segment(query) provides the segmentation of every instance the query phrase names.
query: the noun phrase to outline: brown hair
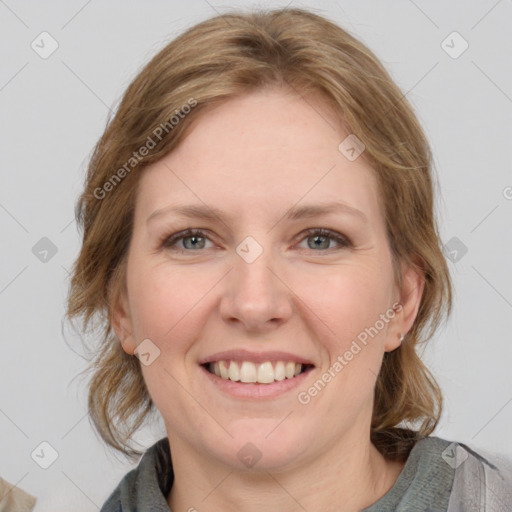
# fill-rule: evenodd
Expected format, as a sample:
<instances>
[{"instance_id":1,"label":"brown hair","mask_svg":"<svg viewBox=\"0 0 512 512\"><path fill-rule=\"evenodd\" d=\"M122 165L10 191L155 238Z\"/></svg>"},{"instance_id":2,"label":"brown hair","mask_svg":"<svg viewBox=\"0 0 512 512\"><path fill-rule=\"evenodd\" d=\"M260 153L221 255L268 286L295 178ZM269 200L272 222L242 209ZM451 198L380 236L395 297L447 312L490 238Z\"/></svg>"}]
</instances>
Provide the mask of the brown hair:
<instances>
[{"instance_id":1,"label":"brown hair","mask_svg":"<svg viewBox=\"0 0 512 512\"><path fill-rule=\"evenodd\" d=\"M189 29L158 52L129 85L113 118L108 120L105 131L95 147L88 169L85 188L76 205L77 223L83 231L82 248L73 268L68 300L67 319L81 318L84 332L93 327L101 329L101 343L88 369L92 374L89 387L88 408L95 427L105 442L128 456L140 455L130 444L132 436L154 408L143 379L138 359L125 353L111 326L111 305L115 304L125 282L125 263L132 230L135 195L140 172L147 165L158 160L176 147L193 122L204 109L234 97L267 86L290 87L298 93L316 92L335 109L347 130L357 136L365 145L364 157L371 163L378 180L397 283L401 282L399 262L410 263L420 268L426 279L417 317L401 346L392 352L386 352L376 386L370 439L384 455L391 458L403 458L416 439L431 434L439 420L442 408L442 395L433 377L416 353L417 345L431 338L443 319L451 312L452 296L451 283L434 216L432 162L429 145L409 103L375 56L366 46L335 24L316 14L300 9L277 10L225 14L205 21ZM149 152L140 149L153 143Z\"/></svg>"}]
</instances>

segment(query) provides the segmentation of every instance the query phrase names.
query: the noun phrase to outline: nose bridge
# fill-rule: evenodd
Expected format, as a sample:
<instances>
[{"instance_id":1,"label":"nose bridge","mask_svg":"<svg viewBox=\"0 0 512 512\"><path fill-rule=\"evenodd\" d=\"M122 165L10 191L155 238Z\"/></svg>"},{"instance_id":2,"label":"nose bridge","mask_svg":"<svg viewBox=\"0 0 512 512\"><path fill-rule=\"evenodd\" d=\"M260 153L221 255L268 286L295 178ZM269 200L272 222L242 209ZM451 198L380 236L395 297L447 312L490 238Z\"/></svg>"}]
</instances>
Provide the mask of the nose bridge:
<instances>
[{"instance_id":1,"label":"nose bridge","mask_svg":"<svg viewBox=\"0 0 512 512\"><path fill-rule=\"evenodd\" d=\"M221 312L226 319L237 319L248 328L254 329L263 328L268 322L287 319L291 313L291 307L289 295L286 288L279 278L277 273L274 269L278 266L275 252L270 245L270 237L266 237L264 243L260 243L253 237L247 237L237 246L233 261L234 268L230 274L222 302Z\"/></svg>"},{"instance_id":2,"label":"nose bridge","mask_svg":"<svg viewBox=\"0 0 512 512\"><path fill-rule=\"evenodd\" d=\"M246 243L239 245L235 259L234 278L234 284L237 285L237 293L243 293L251 295L266 294L273 293L273 289L275 285L272 278L276 278L270 270L275 262L273 257L271 248L262 249L260 254L256 253L257 249ZM247 245L249 245L249 249L247 251Z\"/></svg>"}]
</instances>

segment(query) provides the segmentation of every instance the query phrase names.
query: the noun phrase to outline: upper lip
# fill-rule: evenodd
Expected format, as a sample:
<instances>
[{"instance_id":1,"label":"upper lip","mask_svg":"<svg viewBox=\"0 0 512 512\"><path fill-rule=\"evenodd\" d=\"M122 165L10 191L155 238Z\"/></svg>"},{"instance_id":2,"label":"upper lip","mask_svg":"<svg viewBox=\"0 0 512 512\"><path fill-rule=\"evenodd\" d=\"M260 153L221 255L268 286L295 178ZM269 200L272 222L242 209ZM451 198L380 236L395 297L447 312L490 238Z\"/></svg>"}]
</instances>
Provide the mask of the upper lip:
<instances>
[{"instance_id":1,"label":"upper lip","mask_svg":"<svg viewBox=\"0 0 512 512\"><path fill-rule=\"evenodd\" d=\"M243 349L235 349L226 351L218 352L200 359L199 362L201 365L222 360L247 361L257 363L281 361L286 362L294 362L296 363L314 365L309 359L300 356L289 352L279 351L254 352Z\"/></svg>"}]
</instances>

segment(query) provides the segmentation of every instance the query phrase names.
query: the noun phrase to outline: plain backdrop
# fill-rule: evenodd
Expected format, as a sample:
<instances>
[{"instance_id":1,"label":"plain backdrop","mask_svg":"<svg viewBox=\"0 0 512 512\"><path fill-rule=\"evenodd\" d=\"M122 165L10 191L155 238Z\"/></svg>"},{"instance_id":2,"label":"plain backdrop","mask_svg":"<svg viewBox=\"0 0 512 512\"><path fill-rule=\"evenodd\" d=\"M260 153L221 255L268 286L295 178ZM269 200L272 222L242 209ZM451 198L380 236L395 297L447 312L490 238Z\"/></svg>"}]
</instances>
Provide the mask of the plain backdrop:
<instances>
[{"instance_id":1,"label":"plain backdrop","mask_svg":"<svg viewBox=\"0 0 512 512\"><path fill-rule=\"evenodd\" d=\"M80 240L74 220L74 207L94 143L103 132L108 114L142 65L178 33L202 20L235 7L284 7L287 2L235 2L227 4L213 0L165 1L0 1L0 231L0 303L1 317L0 366L0 475L38 497L37 511L97 511L121 479L132 467L103 446L89 424L84 382L74 378L85 366L78 337L62 326L69 271L79 249ZM512 456L512 392L510 366L512 358L512 149L512 60L512 1L351 0L303 2L296 0L289 5L316 9L362 40L380 58L415 109L431 143L440 187L437 209L455 288L454 312L450 320L422 355L441 385L445 398L445 410L436 436L467 443L471 447ZM160 421L137 436L145 448L166 434Z\"/></svg>"}]
</instances>

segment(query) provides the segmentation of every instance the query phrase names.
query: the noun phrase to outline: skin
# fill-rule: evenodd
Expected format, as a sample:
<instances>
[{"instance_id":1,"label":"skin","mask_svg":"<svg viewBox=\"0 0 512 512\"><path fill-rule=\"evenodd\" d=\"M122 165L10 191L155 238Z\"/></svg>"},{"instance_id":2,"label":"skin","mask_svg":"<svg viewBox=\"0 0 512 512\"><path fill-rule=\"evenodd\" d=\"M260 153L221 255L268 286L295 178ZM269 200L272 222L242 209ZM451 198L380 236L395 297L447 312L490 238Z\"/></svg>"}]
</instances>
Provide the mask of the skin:
<instances>
[{"instance_id":1,"label":"skin","mask_svg":"<svg viewBox=\"0 0 512 512\"><path fill-rule=\"evenodd\" d=\"M396 349L416 318L423 288L423 277L410 267L403 267L403 286L396 286L376 179L363 154L351 162L337 148L349 134L318 96L300 97L284 89L267 89L230 100L202 114L178 148L144 170L137 193L133 234L128 254L126 288L114 308L113 325L125 351L132 355L140 341L149 338L160 351L160 356L142 370L150 394L164 420L171 447L175 481L167 500L173 511L259 511L264 510L297 511L299 504L309 512L356 511L373 504L392 487L404 464L384 459L369 439L374 387L384 352ZM233 398L214 387L198 364L199 358L236 347L253 351L284 350L311 360L315 366L300 387L269 400ZM307 406L298 402L297 393L308 389L349 348L352 341L398 301L403 307ZM368 221L340 212L292 221L282 218L290 207L340 200L364 213ZM146 220L155 210L178 204L194 204L222 209L227 215L225 220L188 219L169 212ZM159 240L188 228L202 229L207 237L194 246L190 238L162 248ZM238 255L235 248L249 235L263 248L263 253L250 264ZM349 238L352 244L344 247L331 238L321 238L317 249L314 236L303 232L310 228L326 228ZM250 469L238 459L237 453L248 441L258 448L262 458Z\"/></svg>"}]
</instances>

